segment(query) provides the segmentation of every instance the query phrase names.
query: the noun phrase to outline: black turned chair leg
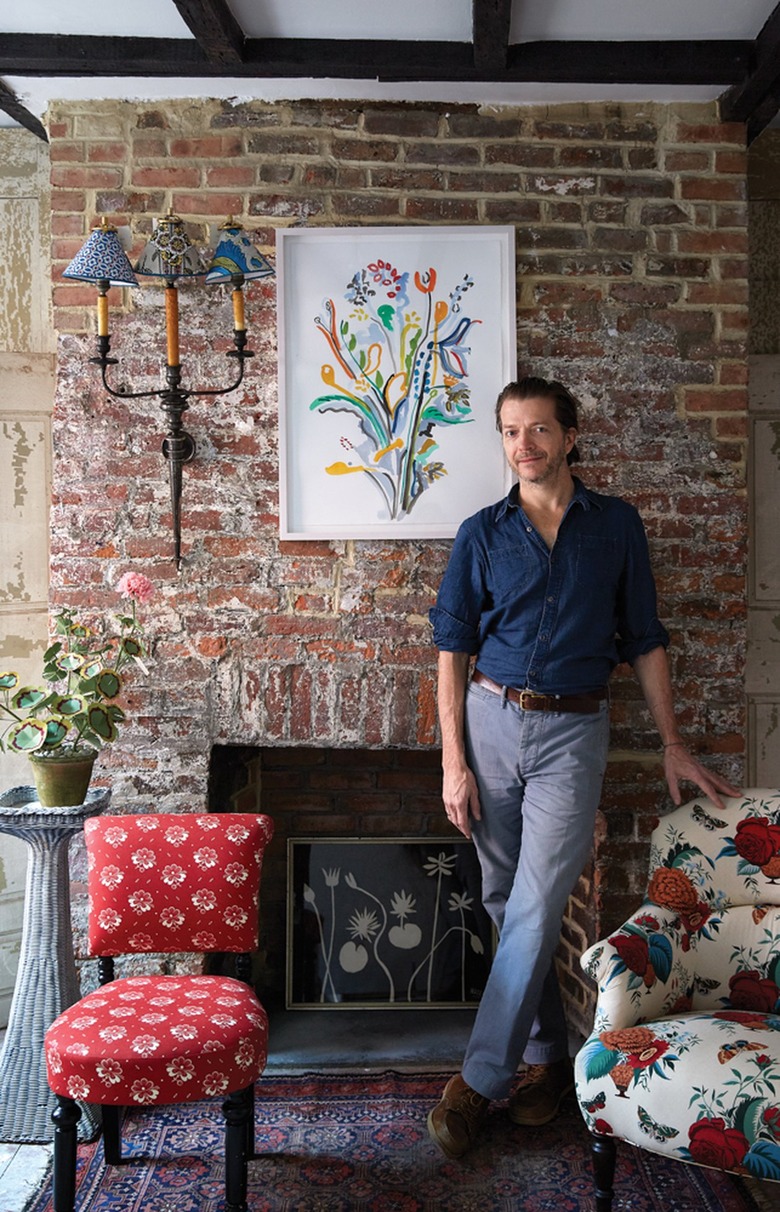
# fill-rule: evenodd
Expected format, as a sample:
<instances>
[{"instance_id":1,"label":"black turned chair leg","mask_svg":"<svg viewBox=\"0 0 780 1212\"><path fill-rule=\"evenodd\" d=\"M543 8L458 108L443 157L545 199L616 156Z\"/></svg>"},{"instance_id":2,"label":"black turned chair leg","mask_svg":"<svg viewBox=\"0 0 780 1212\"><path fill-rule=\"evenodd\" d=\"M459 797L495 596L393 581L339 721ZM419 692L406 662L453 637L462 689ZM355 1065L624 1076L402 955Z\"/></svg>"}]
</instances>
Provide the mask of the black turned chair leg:
<instances>
[{"instance_id":1,"label":"black turned chair leg","mask_svg":"<svg viewBox=\"0 0 780 1212\"><path fill-rule=\"evenodd\" d=\"M255 1087L253 1082L245 1091L247 1102L248 1113L247 1132L247 1158L251 1159L256 1156L255 1139Z\"/></svg>"},{"instance_id":2,"label":"black turned chair leg","mask_svg":"<svg viewBox=\"0 0 780 1212\"><path fill-rule=\"evenodd\" d=\"M112 1105L102 1105L103 1145L105 1162L110 1165L118 1165L121 1161L121 1123L123 1108Z\"/></svg>"},{"instance_id":3,"label":"black turned chair leg","mask_svg":"<svg viewBox=\"0 0 780 1212\"><path fill-rule=\"evenodd\" d=\"M247 1212L247 1163L248 1157L247 1140L249 1111L245 1089L231 1092L223 1103L223 1113L225 1120L225 1187L226 1193L225 1212Z\"/></svg>"},{"instance_id":4,"label":"black turned chair leg","mask_svg":"<svg viewBox=\"0 0 780 1212\"><path fill-rule=\"evenodd\" d=\"M74 1212L75 1204L76 1156L77 1142L77 1126L82 1114L79 1106L74 1100L60 1095L56 1095L56 1105L51 1115L54 1126L53 1175L53 1212Z\"/></svg>"},{"instance_id":5,"label":"black turned chair leg","mask_svg":"<svg viewBox=\"0 0 780 1212\"><path fill-rule=\"evenodd\" d=\"M617 1145L615 1138L611 1136L593 1134L591 1135L592 1149L592 1155L595 1184L596 1212L611 1212L613 1199L613 1184L616 1162Z\"/></svg>"}]
</instances>

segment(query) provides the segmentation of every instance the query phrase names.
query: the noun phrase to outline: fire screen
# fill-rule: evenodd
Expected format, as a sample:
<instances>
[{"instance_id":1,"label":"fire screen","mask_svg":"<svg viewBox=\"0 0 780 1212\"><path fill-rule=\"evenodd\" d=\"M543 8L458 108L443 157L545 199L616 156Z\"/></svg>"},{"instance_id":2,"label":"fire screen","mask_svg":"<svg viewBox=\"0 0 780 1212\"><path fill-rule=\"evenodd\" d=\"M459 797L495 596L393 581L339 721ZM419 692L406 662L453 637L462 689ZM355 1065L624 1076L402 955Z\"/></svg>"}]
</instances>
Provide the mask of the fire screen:
<instances>
[{"instance_id":1,"label":"fire screen","mask_svg":"<svg viewBox=\"0 0 780 1212\"><path fill-rule=\"evenodd\" d=\"M493 950L493 929L481 903L479 866L473 846L465 839L395 839L375 840L312 838L288 840L287 1008L432 1008L473 1006L478 1002L488 974Z\"/></svg>"}]
</instances>

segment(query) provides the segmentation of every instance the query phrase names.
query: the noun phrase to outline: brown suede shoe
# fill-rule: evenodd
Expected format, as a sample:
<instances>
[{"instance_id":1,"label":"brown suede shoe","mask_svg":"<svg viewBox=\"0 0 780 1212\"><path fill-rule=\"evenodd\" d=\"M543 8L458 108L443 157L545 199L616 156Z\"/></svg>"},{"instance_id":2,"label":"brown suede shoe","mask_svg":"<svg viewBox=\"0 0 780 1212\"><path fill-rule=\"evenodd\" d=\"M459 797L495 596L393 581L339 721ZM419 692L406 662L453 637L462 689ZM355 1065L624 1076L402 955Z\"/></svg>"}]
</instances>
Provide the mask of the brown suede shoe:
<instances>
[{"instance_id":1,"label":"brown suede shoe","mask_svg":"<svg viewBox=\"0 0 780 1212\"><path fill-rule=\"evenodd\" d=\"M449 1158L458 1158L464 1155L472 1145L491 1101L470 1088L459 1074L450 1079L445 1087L441 1101L428 1115L427 1123L430 1136Z\"/></svg>"},{"instance_id":2,"label":"brown suede shoe","mask_svg":"<svg viewBox=\"0 0 780 1212\"><path fill-rule=\"evenodd\" d=\"M527 1126L542 1126L552 1121L558 1113L562 1100L573 1088L573 1069L569 1058L548 1064L530 1065L521 1078L518 1086L510 1098L507 1110L510 1118L515 1124Z\"/></svg>"}]
</instances>

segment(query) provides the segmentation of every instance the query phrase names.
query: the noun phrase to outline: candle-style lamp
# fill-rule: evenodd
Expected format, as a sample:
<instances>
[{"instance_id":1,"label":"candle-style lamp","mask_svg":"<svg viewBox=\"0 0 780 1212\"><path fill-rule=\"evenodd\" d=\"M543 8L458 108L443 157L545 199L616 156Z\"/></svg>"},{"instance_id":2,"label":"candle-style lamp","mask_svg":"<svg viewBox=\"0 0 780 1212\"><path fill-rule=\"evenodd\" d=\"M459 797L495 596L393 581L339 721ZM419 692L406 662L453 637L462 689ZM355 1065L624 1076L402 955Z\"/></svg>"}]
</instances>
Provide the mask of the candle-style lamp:
<instances>
[{"instance_id":1,"label":"candle-style lamp","mask_svg":"<svg viewBox=\"0 0 780 1212\"><path fill-rule=\"evenodd\" d=\"M243 381L245 360L253 356L247 345L243 292L244 280L269 276L275 272L267 260L252 246L251 239L231 217L219 229L222 234L209 269L205 270L180 218L171 211L157 222L152 236L143 249L134 271L140 275L161 278L165 281L166 356L166 387L159 391L131 392L113 389L107 381L107 368L118 361L110 356L107 292L109 285L139 285L114 229L103 220L65 271L64 276L95 282L98 289L98 356L90 360L101 367L103 385L112 396L124 399L158 396L169 428L161 446L168 463L176 566L181 564L181 510L182 468L197 453L194 438L183 428L182 417L192 396L217 396L235 390ZM232 287L234 327L233 345L227 356L239 360L236 378L228 387L209 389L183 389L181 383L179 336L178 279L205 275L207 283L229 283Z\"/></svg>"}]
</instances>

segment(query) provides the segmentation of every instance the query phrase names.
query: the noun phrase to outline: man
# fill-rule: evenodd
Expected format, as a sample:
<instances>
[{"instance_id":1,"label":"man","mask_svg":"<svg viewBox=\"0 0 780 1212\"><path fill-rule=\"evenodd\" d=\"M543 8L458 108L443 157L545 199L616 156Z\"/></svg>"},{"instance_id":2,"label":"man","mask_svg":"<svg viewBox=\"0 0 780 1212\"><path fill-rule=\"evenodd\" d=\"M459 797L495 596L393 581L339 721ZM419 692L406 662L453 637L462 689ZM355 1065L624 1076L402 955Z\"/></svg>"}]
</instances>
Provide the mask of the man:
<instances>
[{"instance_id":1,"label":"man","mask_svg":"<svg viewBox=\"0 0 780 1212\"><path fill-rule=\"evenodd\" d=\"M692 781L719 806L719 793L739 794L725 779L706 770L687 750L676 725L666 650L669 637L656 615L656 594L643 525L636 510L623 500L588 491L569 469L577 460L577 401L562 384L531 377L509 384L499 395L495 413L507 460L518 481L507 498L469 518L459 529L431 618L439 654L438 700L443 750L443 797L448 818L467 837L473 837L481 865L483 902L499 933L499 942L462 1066L427 1119L430 1135L449 1157L460 1157L471 1147L490 1101L508 1095L521 1057L528 1067L509 1103L509 1116L518 1124L539 1125L550 1122L573 1082L565 1022L553 962L566 901L588 859L607 757L609 729L607 682L612 669L621 661L631 662L662 740L665 773L674 803L681 803L680 781Z\"/></svg>"}]
</instances>

